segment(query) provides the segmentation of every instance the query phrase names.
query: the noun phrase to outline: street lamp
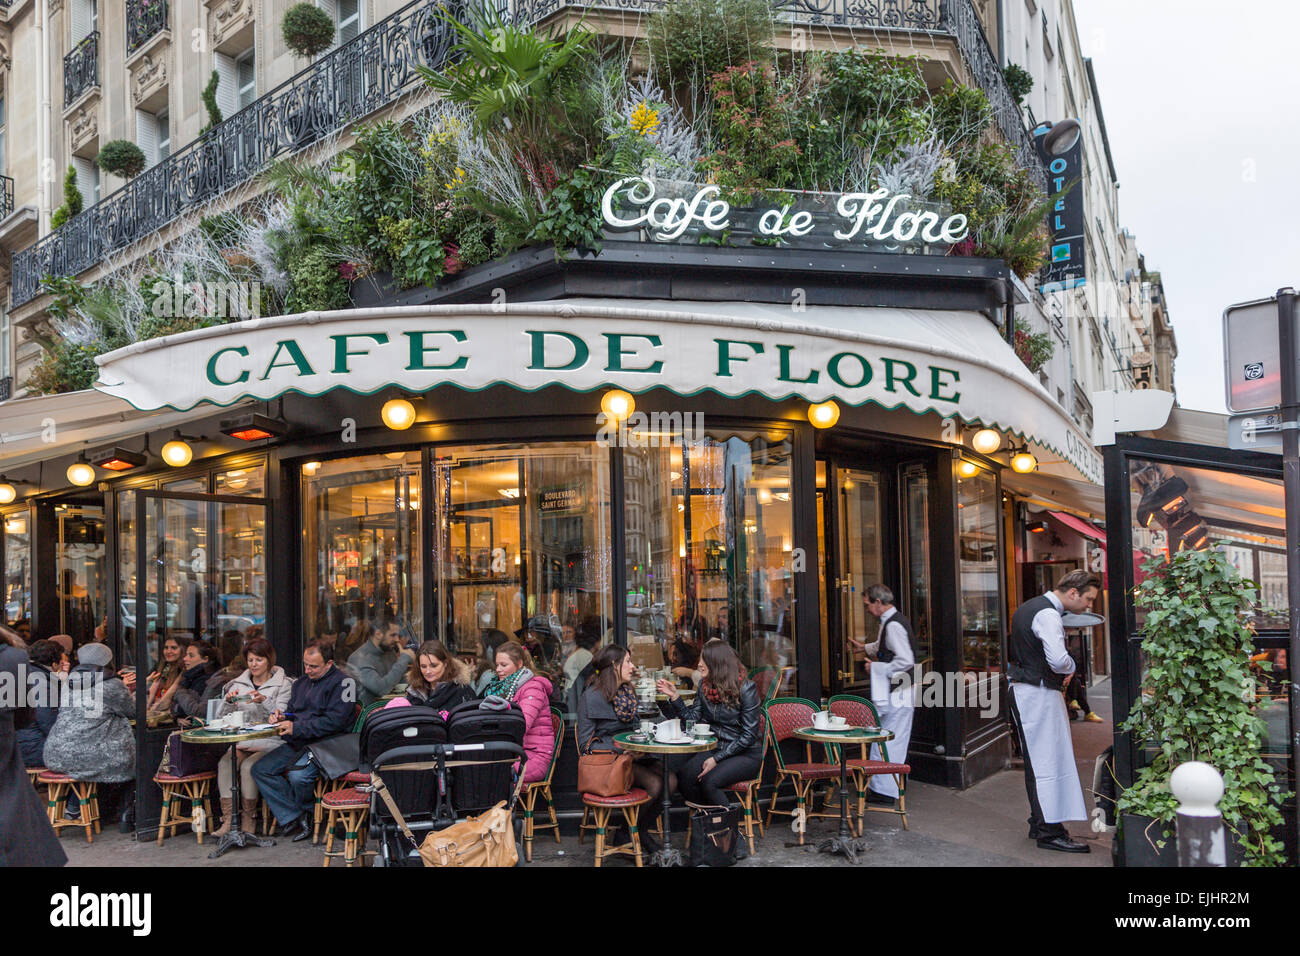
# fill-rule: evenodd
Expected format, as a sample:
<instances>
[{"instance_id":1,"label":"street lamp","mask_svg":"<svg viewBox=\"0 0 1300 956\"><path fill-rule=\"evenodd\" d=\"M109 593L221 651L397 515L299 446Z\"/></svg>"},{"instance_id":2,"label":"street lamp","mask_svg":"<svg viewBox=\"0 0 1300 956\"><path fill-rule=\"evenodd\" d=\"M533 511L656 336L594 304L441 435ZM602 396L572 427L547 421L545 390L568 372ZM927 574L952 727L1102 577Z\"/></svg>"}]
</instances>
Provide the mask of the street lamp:
<instances>
[{"instance_id":1,"label":"street lamp","mask_svg":"<svg viewBox=\"0 0 1300 956\"><path fill-rule=\"evenodd\" d=\"M1049 156L1061 156L1072 150L1079 141L1082 134L1082 127L1077 119L1069 118L1053 124L1041 124L1050 126L1049 131L1043 135L1042 148L1043 152Z\"/></svg>"}]
</instances>

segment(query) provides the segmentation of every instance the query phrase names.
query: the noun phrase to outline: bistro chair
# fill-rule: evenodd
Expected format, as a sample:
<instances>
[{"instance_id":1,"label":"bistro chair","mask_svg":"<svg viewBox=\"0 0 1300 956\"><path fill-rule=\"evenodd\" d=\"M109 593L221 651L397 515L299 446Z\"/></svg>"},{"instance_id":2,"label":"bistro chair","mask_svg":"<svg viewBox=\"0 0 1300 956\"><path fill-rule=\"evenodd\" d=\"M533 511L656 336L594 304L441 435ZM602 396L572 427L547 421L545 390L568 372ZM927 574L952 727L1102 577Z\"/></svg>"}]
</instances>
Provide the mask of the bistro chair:
<instances>
[{"instance_id":1,"label":"bistro chair","mask_svg":"<svg viewBox=\"0 0 1300 956\"><path fill-rule=\"evenodd\" d=\"M43 767L30 767L26 768L26 772L29 778L29 781L34 788L39 789L40 783L38 779L41 774L47 772L47 768Z\"/></svg>"},{"instance_id":2,"label":"bistro chair","mask_svg":"<svg viewBox=\"0 0 1300 956\"><path fill-rule=\"evenodd\" d=\"M313 844L319 844L321 840L321 829L326 817L323 801L326 794L362 783L369 783L369 775L354 770L332 780L320 777L315 780L313 808ZM372 711L387 704L387 700L378 700L367 705L359 710L351 732L359 733L367 715Z\"/></svg>"},{"instance_id":3,"label":"bistro chair","mask_svg":"<svg viewBox=\"0 0 1300 956\"><path fill-rule=\"evenodd\" d=\"M759 692L761 701L766 701L774 698L780 689L780 669L773 666L761 666L752 668L748 671L748 679L754 682Z\"/></svg>"},{"instance_id":4,"label":"bistro chair","mask_svg":"<svg viewBox=\"0 0 1300 956\"><path fill-rule=\"evenodd\" d=\"M209 829L212 818L210 788L217 775L212 771L182 776L159 772L152 778L162 791L162 805L157 842L161 848L165 836L175 836L179 826L188 824L192 827L199 845L203 844L204 832ZM183 803L189 800L189 815L183 813Z\"/></svg>"},{"instance_id":5,"label":"bistro chair","mask_svg":"<svg viewBox=\"0 0 1300 956\"><path fill-rule=\"evenodd\" d=\"M332 858L342 857L346 867L364 864L364 846L367 835L370 798L368 793L354 785L329 791L322 797L322 805L327 815L325 848L322 865L329 868ZM344 848L340 851L334 850L335 830L341 823L344 831ZM369 775L365 775L368 785Z\"/></svg>"},{"instance_id":6,"label":"bistro chair","mask_svg":"<svg viewBox=\"0 0 1300 956\"><path fill-rule=\"evenodd\" d=\"M100 822L96 782L77 780L68 775L46 769L39 774L38 781L47 786L47 811L50 822L56 833L67 827L78 827L83 829L88 843L93 843L94 835L100 831ZM66 819L66 812L75 798L80 814L76 819Z\"/></svg>"},{"instance_id":7,"label":"bistro chair","mask_svg":"<svg viewBox=\"0 0 1300 956\"><path fill-rule=\"evenodd\" d=\"M754 855L756 851L754 836L754 825L757 824L760 837L764 835L762 815L755 812L755 801L758 789L762 781L766 754L765 750L754 780L737 781L723 789L729 793L737 794L744 816L743 824L750 855ZM691 841L692 831L688 825L685 846L689 849ZM659 826L659 832L662 839L662 826Z\"/></svg>"},{"instance_id":8,"label":"bistro chair","mask_svg":"<svg viewBox=\"0 0 1300 956\"><path fill-rule=\"evenodd\" d=\"M805 822L814 816L829 817L836 815L825 811L815 812L808 807L808 796L817 781L838 779L840 772L838 764L830 762L815 762L812 758L811 742L805 740L805 760L801 762L788 762L779 745L784 741L793 738L796 728L812 726L814 715L819 709L812 701L797 697L776 698L762 705L777 766L777 777L769 804L766 826L770 829L772 814L777 813L793 816L803 810ZM781 786L787 779L792 783L796 798L796 807L794 811L776 810L776 802ZM804 844L806 825L799 833L799 845Z\"/></svg>"},{"instance_id":9,"label":"bistro chair","mask_svg":"<svg viewBox=\"0 0 1300 956\"><path fill-rule=\"evenodd\" d=\"M551 788L553 776L562 745L565 724L563 712L553 705L550 709L554 730L554 745L553 752L545 777L541 780L524 786L520 796L524 817L524 845L526 862L531 862L534 831L538 829L553 829L556 843L560 843L559 825L554 806L554 801ZM550 823L535 824L536 802L539 796L546 800Z\"/></svg>"},{"instance_id":10,"label":"bistro chair","mask_svg":"<svg viewBox=\"0 0 1300 956\"><path fill-rule=\"evenodd\" d=\"M650 796L643 788L632 787L628 793L608 797L585 793L581 795L584 805L584 820L588 809L594 813L596 836L594 867L599 868L606 857L618 854L627 854L633 856L637 867L642 867L643 861L638 821L640 808L650 801ZM606 839L610 818L615 810L621 810L629 830L630 842L614 846L607 846Z\"/></svg>"},{"instance_id":11,"label":"bistro chair","mask_svg":"<svg viewBox=\"0 0 1300 956\"><path fill-rule=\"evenodd\" d=\"M847 759L846 764L854 776L857 793L857 808L858 832L861 837L865 820L864 811L882 812L900 815L904 829L908 829L907 816L905 808L905 790L910 768L906 763L897 763L889 761L886 743L880 743L882 760L869 759L869 745L860 744L860 757ZM844 717L851 726L867 728L880 727L878 712L871 700L853 695L837 695L831 697L828 704L829 712ZM899 790L897 808L882 806L873 806L866 803L867 784L870 777L884 774L893 775Z\"/></svg>"}]
</instances>

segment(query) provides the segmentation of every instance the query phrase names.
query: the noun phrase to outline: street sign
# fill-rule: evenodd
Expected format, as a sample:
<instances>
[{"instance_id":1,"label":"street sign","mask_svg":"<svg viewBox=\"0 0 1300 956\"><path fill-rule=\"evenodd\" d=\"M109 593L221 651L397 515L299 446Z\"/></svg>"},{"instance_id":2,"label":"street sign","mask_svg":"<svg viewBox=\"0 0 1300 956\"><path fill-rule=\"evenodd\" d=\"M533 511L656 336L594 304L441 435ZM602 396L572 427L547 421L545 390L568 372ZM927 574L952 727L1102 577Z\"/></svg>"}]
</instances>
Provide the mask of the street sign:
<instances>
[{"instance_id":1,"label":"street sign","mask_svg":"<svg viewBox=\"0 0 1300 956\"><path fill-rule=\"evenodd\" d=\"M1278 305L1275 297L1230 306L1223 313L1223 330L1227 407L1230 412L1254 412L1274 409L1282 405L1279 351Z\"/></svg>"},{"instance_id":2,"label":"street sign","mask_svg":"<svg viewBox=\"0 0 1300 956\"><path fill-rule=\"evenodd\" d=\"M1282 417L1279 411L1273 410L1237 414L1230 416L1228 422L1229 449L1255 451L1267 453L1282 453Z\"/></svg>"}]
</instances>

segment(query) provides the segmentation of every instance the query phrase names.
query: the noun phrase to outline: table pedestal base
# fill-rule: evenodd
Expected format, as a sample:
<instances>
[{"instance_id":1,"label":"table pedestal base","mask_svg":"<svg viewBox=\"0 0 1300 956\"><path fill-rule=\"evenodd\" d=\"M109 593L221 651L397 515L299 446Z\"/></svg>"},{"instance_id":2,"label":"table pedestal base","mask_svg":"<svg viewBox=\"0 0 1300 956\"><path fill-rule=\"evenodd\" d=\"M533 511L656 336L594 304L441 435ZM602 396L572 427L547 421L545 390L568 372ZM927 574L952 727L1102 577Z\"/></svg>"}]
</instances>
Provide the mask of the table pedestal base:
<instances>
[{"instance_id":1,"label":"table pedestal base","mask_svg":"<svg viewBox=\"0 0 1300 956\"><path fill-rule=\"evenodd\" d=\"M243 848L247 846L267 847L275 845L275 839L257 836L238 829L233 829L228 833L222 836L217 847L208 855L208 859L216 859L220 857L232 848Z\"/></svg>"},{"instance_id":2,"label":"table pedestal base","mask_svg":"<svg viewBox=\"0 0 1300 956\"><path fill-rule=\"evenodd\" d=\"M657 867L681 867L687 864L681 851L667 845L650 856L649 865Z\"/></svg>"},{"instance_id":3,"label":"table pedestal base","mask_svg":"<svg viewBox=\"0 0 1300 956\"><path fill-rule=\"evenodd\" d=\"M845 855L852 864L858 864L858 854L864 853L870 849L867 843L863 840L848 836L838 835L821 841L815 846L818 852Z\"/></svg>"}]
</instances>

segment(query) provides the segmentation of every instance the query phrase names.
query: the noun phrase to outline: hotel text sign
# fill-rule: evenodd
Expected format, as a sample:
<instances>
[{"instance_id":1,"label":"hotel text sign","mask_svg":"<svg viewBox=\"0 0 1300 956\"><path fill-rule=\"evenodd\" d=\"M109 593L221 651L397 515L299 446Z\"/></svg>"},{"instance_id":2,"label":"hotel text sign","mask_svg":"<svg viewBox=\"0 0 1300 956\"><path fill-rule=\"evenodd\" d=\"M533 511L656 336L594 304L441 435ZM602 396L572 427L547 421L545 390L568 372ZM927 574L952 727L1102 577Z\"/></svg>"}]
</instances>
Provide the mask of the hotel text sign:
<instances>
[{"instance_id":1,"label":"hotel text sign","mask_svg":"<svg viewBox=\"0 0 1300 956\"><path fill-rule=\"evenodd\" d=\"M607 188L601 201L604 226L613 230L644 230L651 239L661 242L699 241L702 236L728 242L739 234L760 242L779 242L798 247L837 247L852 243L879 246L886 251L925 246L947 247L969 236L967 217L960 214L946 215L946 210L914 200L908 193L892 194L884 188L867 193L781 193L781 204L739 208L720 198L720 187L626 176Z\"/></svg>"}]
</instances>

